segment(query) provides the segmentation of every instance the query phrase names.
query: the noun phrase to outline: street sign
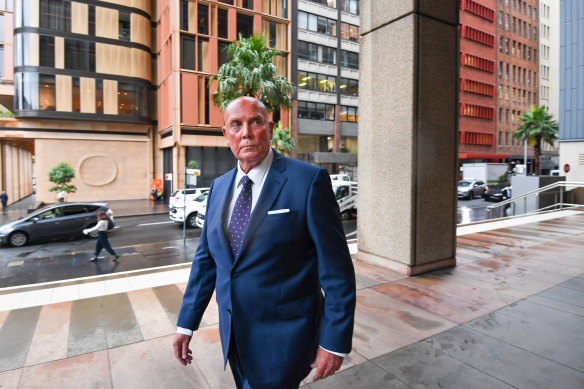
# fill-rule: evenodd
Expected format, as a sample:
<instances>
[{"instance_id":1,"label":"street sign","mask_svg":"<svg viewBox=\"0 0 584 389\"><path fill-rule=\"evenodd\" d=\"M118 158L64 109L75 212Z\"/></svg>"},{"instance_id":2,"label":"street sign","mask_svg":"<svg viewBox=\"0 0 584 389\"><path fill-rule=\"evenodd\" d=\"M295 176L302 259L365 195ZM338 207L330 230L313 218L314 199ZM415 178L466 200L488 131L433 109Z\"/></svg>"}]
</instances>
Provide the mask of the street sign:
<instances>
[{"instance_id":1,"label":"street sign","mask_svg":"<svg viewBox=\"0 0 584 389\"><path fill-rule=\"evenodd\" d=\"M172 173L165 173L165 180L170 181L172 181Z\"/></svg>"},{"instance_id":2,"label":"street sign","mask_svg":"<svg viewBox=\"0 0 584 389\"><path fill-rule=\"evenodd\" d=\"M185 174L190 175L199 176L201 171L199 170L201 169L187 169L189 168L185 169Z\"/></svg>"},{"instance_id":3,"label":"street sign","mask_svg":"<svg viewBox=\"0 0 584 389\"><path fill-rule=\"evenodd\" d=\"M567 173L570 171L570 166L569 164L565 164L564 167L564 172Z\"/></svg>"}]
</instances>

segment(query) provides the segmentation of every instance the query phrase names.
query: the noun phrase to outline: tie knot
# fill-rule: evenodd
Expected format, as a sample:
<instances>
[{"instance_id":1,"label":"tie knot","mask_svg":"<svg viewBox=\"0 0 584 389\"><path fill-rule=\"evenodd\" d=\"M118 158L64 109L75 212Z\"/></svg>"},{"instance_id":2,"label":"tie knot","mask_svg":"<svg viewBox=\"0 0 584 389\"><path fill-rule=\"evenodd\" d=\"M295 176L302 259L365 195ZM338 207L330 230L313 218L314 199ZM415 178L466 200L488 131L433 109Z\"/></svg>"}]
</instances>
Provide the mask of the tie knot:
<instances>
[{"instance_id":1,"label":"tie knot","mask_svg":"<svg viewBox=\"0 0 584 389\"><path fill-rule=\"evenodd\" d=\"M246 175L242 177L241 182L243 187L246 188L246 187L249 188L253 182L247 175Z\"/></svg>"}]
</instances>

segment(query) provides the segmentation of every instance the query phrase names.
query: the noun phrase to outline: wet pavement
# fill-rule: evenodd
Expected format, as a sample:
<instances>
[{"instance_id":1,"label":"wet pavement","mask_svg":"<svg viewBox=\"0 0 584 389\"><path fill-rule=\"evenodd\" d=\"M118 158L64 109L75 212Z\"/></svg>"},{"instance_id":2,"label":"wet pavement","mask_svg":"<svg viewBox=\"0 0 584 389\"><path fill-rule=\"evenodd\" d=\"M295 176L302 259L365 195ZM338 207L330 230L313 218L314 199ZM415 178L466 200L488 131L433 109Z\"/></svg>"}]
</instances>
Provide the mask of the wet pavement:
<instances>
[{"instance_id":1,"label":"wet pavement","mask_svg":"<svg viewBox=\"0 0 584 389\"><path fill-rule=\"evenodd\" d=\"M543 217L487 223L458 228L457 266L415 277L406 276L354 260L358 286L356 319L352 351L337 375L314 383L310 376L304 381L307 388L509 388L583 388L584 381L584 213L566 211ZM192 341L194 363L186 367L179 365L172 355L171 342L189 271L188 265L178 265L149 272L108 275L61 283L0 290L0 387L5 388L169 388L174 387L235 388L229 370L224 372L219 343L217 306L213 298Z\"/></svg>"}]
</instances>

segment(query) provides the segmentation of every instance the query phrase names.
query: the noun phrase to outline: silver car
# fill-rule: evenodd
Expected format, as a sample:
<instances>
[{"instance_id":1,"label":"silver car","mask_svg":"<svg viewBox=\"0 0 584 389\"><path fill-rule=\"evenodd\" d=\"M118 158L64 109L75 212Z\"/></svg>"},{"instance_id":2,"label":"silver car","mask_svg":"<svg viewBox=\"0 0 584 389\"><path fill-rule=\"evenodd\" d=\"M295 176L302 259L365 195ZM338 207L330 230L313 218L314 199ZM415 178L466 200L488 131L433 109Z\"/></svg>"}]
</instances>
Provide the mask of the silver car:
<instances>
[{"instance_id":1,"label":"silver car","mask_svg":"<svg viewBox=\"0 0 584 389\"><path fill-rule=\"evenodd\" d=\"M486 190L486 185L483 181L479 180L474 180L464 179L458 182L457 195L458 199L466 199L471 200L476 197L481 197Z\"/></svg>"}]
</instances>

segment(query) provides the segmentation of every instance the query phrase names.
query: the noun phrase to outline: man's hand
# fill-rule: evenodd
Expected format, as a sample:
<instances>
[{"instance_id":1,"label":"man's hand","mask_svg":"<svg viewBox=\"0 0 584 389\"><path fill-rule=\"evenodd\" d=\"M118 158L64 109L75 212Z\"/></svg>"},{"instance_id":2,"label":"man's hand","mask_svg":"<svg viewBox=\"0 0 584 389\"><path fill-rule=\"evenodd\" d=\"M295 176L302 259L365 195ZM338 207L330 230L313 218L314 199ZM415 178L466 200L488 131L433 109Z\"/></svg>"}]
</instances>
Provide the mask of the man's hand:
<instances>
[{"instance_id":1,"label":"man's hand","mask_svg":"<svg viewBox=\"0 0 584 389\"><path fill-rule=\"evenodd\" d=\"M322 379L334 374L340 368L344 358L330 353L323 349L319 347L315 361L311 365L312 368L316 368L316 373L313 379L315 381Z\"/></svg>"},{"instance_id":2,"label":"man's hand","mask_svg":"<svg viewBox=\"0 0 584 389\"><path fill-rule=\"evenodd\" d=\"M185 366L192 362L192 351L188 347L192 337L187 335L176 333L173 342L173 347L175 356L178 361Z\"/></svg>"}]
</instances>

